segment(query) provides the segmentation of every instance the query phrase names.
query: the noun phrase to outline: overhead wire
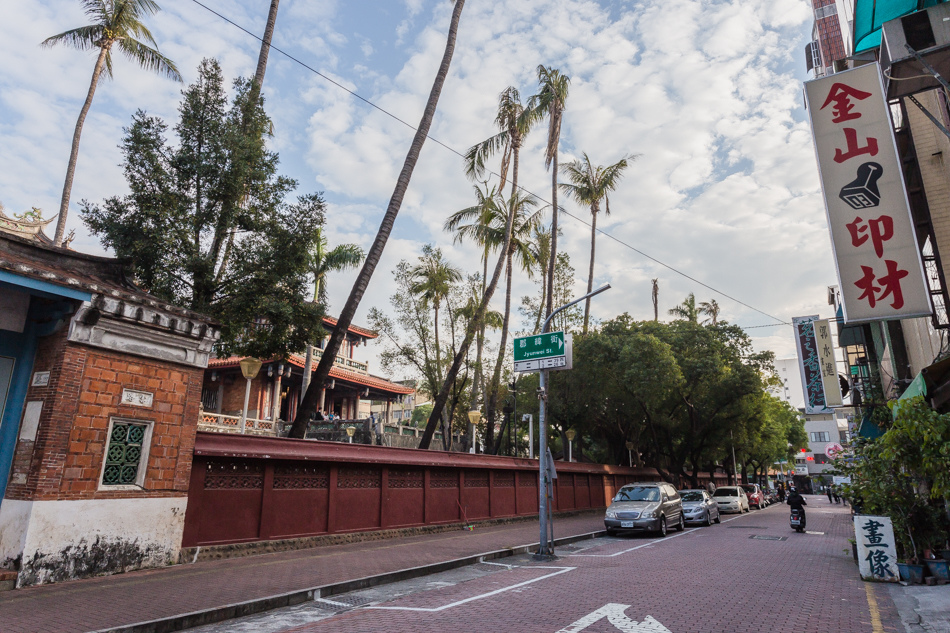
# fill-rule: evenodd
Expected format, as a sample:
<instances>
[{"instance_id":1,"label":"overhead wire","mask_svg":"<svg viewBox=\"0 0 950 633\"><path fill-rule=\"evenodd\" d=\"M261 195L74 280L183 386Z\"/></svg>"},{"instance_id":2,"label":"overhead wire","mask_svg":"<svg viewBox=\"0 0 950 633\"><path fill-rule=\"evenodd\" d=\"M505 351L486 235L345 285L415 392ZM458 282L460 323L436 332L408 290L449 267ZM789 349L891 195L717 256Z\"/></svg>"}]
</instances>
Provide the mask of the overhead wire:
<instances>
[{"instance_id":1,"label":"overhead wire","mask_svg":"<svg viewBox=\"0 0 950 633\"><path fill-rule=\"evenodd\" d=\"M790 325L791 323L757 308L701 281L682 271L650 255L598 227L597 232L661 266L727 299L778 322L774 324L743 327L743 329L749 329ZM410 129L416 131L415 126L366 98L287 52L270 43L269 49L277 52L352 96ZM194 3L248 35L262 43L264 39L199 0L190 0ZM464 159L466 155L428 134L427 139ZM560 212L588 227L591 223L569 212L559 205ZM520 185L519 189L551 206L551 202ZM490 169L485 169L489 173L500 178L500 174Z\"/></svg>"}]
</instances>

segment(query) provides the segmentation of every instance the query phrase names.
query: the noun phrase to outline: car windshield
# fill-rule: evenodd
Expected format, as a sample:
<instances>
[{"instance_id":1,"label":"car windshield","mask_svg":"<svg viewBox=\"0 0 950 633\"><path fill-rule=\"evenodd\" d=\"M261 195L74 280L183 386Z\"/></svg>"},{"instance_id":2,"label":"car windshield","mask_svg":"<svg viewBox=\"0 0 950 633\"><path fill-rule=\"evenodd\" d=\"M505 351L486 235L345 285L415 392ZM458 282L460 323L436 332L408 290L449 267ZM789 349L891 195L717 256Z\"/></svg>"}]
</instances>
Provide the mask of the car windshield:
<instances>
[{"instance_id":1,"label":"car windshield","mask_svg":"<svg viewBox=\"0 0 950 633\"><path fill-rule=\"evenodd\" d=\"M702 501L703 497L702 492L696 491L681 491L681 497L683 501Z\"/></svg>"},{"instance_id":2,"label":"car windshield","mask_svg":"<svg viewBox=\"0 0 950 633\"><path fill-rule=\"evenodd\" d=\"M615 497L614 501L649 501L653 502L659 500L659 490L655 487L636 486L622 488Z\"/></svg>"},{"instance_id":3,"label":"car windshield","mask_svg":"<svg viewBox=\"0 0 950 633\"><path fill-rule=\"evenodd\" d=\"M714 492L714 496L720 497L733 496L738 496L739 494L738 489L734 488L719 488Z\"/></svg>"}]
</instances>

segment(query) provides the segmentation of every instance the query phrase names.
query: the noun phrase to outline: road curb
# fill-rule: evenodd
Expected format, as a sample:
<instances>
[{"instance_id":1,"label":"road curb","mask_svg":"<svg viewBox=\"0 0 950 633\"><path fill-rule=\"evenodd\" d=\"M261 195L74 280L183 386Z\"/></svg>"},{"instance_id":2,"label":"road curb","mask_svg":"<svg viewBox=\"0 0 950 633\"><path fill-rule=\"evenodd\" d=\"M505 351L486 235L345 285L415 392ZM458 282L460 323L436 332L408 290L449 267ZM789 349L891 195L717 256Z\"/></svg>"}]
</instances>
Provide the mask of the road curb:
<instances>
[{"instance_id":1,"label":"road curb","mask_svg":"<svg viewBox=\"0 0 950 633\"><path fill-rule=\"evenodd\" d=\"M424 576L487 561L528 553L537 549L538 543L524 545L496 550L436 563L295 591L168 617L99 630L91 633L168 633L259 613L270 610L299 604L321 598ZM564 545L607 535L605 529L591 532L554 539L555 546Z\"/></svg>"}]
</instances>

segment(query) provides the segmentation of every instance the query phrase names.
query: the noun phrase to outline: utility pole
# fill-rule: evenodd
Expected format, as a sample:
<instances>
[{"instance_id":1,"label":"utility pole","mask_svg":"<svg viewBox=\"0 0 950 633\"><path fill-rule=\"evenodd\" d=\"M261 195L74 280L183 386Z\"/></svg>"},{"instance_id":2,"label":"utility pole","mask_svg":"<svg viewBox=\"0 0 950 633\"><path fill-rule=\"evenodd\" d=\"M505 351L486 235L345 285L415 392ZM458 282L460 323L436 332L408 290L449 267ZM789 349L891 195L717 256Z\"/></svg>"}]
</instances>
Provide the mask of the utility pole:
<instances>
[{"instance_id":1,"label":"utility pole","mask_svg":"<svg viewBox=\"0 0 950 633\"><path fill-rule=\"evenodd\" d=\"M539 369L539 400L539 525L540 530L539 549L534 556L534 560L550 560L555 558L553 542L553 538L549 535L550 511L548 495L548 490L551 483L550 478L549 453L547 445L546 420L547 388L547 369ZM542 329L542 334L548 333L551 319L560 312L572 306L611 288L608 284L596 290L555 309L545 320Z\"/></svg>"}]
</instances>

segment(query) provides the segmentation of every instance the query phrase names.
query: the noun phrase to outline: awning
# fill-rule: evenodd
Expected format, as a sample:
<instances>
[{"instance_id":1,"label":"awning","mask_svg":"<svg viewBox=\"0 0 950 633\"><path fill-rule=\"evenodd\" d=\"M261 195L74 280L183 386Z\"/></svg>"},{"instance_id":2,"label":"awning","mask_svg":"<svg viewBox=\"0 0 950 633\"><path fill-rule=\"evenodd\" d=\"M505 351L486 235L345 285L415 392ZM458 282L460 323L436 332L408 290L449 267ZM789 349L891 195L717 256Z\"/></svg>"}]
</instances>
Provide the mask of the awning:
<instances>
[{"instance_id":1,"label":"awning","mask_svg":"<svg viewBox=\"0 0 950 633\"><path fill-rule=\"evenodd\" d=\"M854 23L854 52L858 53L881 46L881 30L883 23L913 12L942 3L949 0L855 0Z\"/></svg>"}]
</instances>

